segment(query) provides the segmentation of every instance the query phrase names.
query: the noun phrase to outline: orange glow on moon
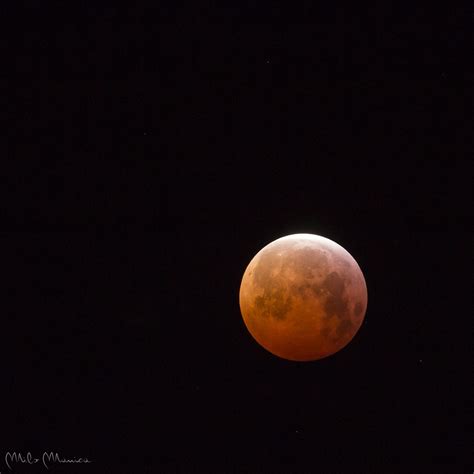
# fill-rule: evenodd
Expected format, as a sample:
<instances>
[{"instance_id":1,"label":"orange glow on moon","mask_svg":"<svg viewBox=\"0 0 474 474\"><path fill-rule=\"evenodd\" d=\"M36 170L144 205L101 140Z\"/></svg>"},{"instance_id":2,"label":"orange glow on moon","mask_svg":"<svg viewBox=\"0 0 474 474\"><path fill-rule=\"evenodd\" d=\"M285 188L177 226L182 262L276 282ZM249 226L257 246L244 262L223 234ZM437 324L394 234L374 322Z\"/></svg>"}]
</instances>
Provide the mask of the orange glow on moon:
<instances>
[{"instance_id":1,"label":"orange glow on moon","mask_svg":"<svg viewBox=\"0 0 474 474\"><path fill-rule=\"evenodd\" d=\"M271 353L282 358L297 361L307 361L320 359L338 352L352 340L362 324L367 308L367 287L362 271L353 257L340 245L324 237L311 234L294 234L277 239L260 250L250 262L243 275L239 297L240 308L246 327L257 342Z\"/></svg>"}]
</instances>

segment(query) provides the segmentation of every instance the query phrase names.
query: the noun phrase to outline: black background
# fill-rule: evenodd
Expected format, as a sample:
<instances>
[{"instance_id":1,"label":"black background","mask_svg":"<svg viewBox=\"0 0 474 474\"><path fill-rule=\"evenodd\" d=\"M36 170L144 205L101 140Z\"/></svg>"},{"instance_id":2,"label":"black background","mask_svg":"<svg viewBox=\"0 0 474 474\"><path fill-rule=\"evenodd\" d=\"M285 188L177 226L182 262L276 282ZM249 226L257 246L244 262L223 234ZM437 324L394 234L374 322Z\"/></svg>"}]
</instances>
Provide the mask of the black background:
<instances>
[{"instance_id":1,"label":"black background","mask_svg":"<svg viewBox=\"0 0 474 474\"><path fill-rule=\"evenodd\" d=\"M169 2L120 10L114 6L29 2L21 11L1 6L10 26L4 37L4 85L7 117L4 187L10 193L4 202L6 230L2 235L2 445L4 452L56 450L65 457L89 456L93 465L55 467L56 472L302 472L472 472L472 362L468 326L472 290L467 277L471 254L469 222L472 195L468 159L472 154L472 8L468 3L434 8L389 6L338 8L303 2L291 7L276 2L202 3ZM279 360L256 344L244 326L237 304L242 273L254 254L275 238L298 232L321 234L343 245L359 263L367 280L369 300L365 322L351 344L335 356L309 364ZM17 466L18 473L42 471L38 466Z\"/></svg>"}]
</instances>

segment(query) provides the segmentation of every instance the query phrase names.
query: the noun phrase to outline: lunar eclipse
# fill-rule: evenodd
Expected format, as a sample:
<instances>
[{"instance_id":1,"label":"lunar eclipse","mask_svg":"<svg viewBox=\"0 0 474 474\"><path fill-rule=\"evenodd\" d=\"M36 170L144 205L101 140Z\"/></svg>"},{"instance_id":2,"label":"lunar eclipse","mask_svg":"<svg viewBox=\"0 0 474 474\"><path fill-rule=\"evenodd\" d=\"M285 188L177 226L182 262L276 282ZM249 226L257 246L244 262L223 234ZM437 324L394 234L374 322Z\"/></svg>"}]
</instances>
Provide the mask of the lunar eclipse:
<instances>
[{"instance_id":1,"label":"lunar eclipse","mask_svg":"<svg viewBox=\"0 0 474 474\"><path fill-rule=\"evenodd\" d=\"M339 351L351 341L359 329L364 319L367 307L367 288L363 274L358 264L348 251L334 241L318 235L308 234L293 234L278 239L267 245L257 253L247 266L242 279L239 296L240 307L244 322L251 335L262 346L276 356L293 361L310 361L325 358Z\"/></svg>"}]
</instances>

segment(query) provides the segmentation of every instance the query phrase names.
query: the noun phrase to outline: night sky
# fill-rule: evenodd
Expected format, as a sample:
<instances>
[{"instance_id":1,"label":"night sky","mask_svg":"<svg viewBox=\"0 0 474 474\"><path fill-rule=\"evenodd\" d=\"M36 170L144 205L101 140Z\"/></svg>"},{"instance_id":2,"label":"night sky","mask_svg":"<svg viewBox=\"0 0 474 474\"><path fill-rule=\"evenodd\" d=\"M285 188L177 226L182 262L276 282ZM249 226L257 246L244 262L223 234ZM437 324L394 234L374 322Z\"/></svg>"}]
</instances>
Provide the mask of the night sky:
<instances>
[{"instance_id":1,"label":"night sky","mask_svg":"<svg viewBox=\"0 0 474 474\"><path fill-rule=\"evenodd\" d=\"M472 288L467 274L472 274L472 173L468 166L473 150L473 7L466 1L444 7L402 7L384 2L373 8L321 6L307 0L291 6L278 2L159 2L153 6L140 2L127 10L109 6L30 1L19 8L1 6L11 27L6 36L3 84L6 88L8 161L2 178L10 195L3 203L5 223L2 241L1 421L0 472L7 471L2 458L7 451L40 453L53 450L66 457L90 457L91 465L56 467L56 472L201 473L471 473L474 468L472 421ZM368 307L364 323L351 343L334 356L316 362L289 362L269 354L251 338L239 313L238 294L242 275L251 258L269 242L293 232L325 235L346 248L359 263L368 286ZM39 466L17 466L16 472L46 472Z\"/></svg>"}]
</instances>

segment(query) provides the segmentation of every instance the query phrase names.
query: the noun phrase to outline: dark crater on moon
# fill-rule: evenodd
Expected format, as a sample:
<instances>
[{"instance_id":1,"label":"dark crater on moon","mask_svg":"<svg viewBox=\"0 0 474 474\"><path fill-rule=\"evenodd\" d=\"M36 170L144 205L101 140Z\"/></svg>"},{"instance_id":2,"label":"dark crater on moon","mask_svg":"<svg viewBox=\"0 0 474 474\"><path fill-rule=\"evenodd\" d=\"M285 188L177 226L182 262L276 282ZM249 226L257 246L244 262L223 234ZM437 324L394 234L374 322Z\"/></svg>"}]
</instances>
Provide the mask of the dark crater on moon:
<instances>
[{"instance_id":1,"label":"dark crater on moon","mask_svg":"<svg viewBox=\"0 0 474 474\"><path fill-rule=\"evenodd\" d=\"M263 296L256 297L255 302L255 307L259 310L261 315L265 317L273 317L279 320L283 320L292 306L291 297L285 295L282 290L271 290L265 289Z\"/></svg>"},{"instance_id":2,"label":"dark crater on moon","mask_svg":"<svg viewBox=\"0 0 474 474\"><path fill-rule=\"evenodd\" d=\"M353 322L349 319L340 319L334 336L334 334L331 335L331 331L330 327L326 326L321 330L321 334L325 339L329 339L334 342L336 342L341 339L343 339L345 335L353 333Z\"/></svg>"},{"instance_id":3,"label":"dark crater on moon","mask_svg":"<svg viewBox=\"0 0 474 474\"><path fill-rule=\"evenodd\" d=\"M342 338L347 334L352 334L353 332L353 324L351 319L344 319L339 322L336 332L336 337L337 339Z\"/></svg>"},{"instance_id":4,"label":"dark crater on moon","mask_svg":"<svg viewBox=\"0 0 474 474\"><path fill-rule=\"evenodd\" d=\"M335 316L341 319L350 319L349 314L349 308L347 296L344 295L345 287L344 279L336 272L330 272L320 285L312 285L311 288L315 295L315 296L319 297L321 294L326 293L326 299L324 305L327 317L331 317Z\"/></svg>"}]
</instances>

